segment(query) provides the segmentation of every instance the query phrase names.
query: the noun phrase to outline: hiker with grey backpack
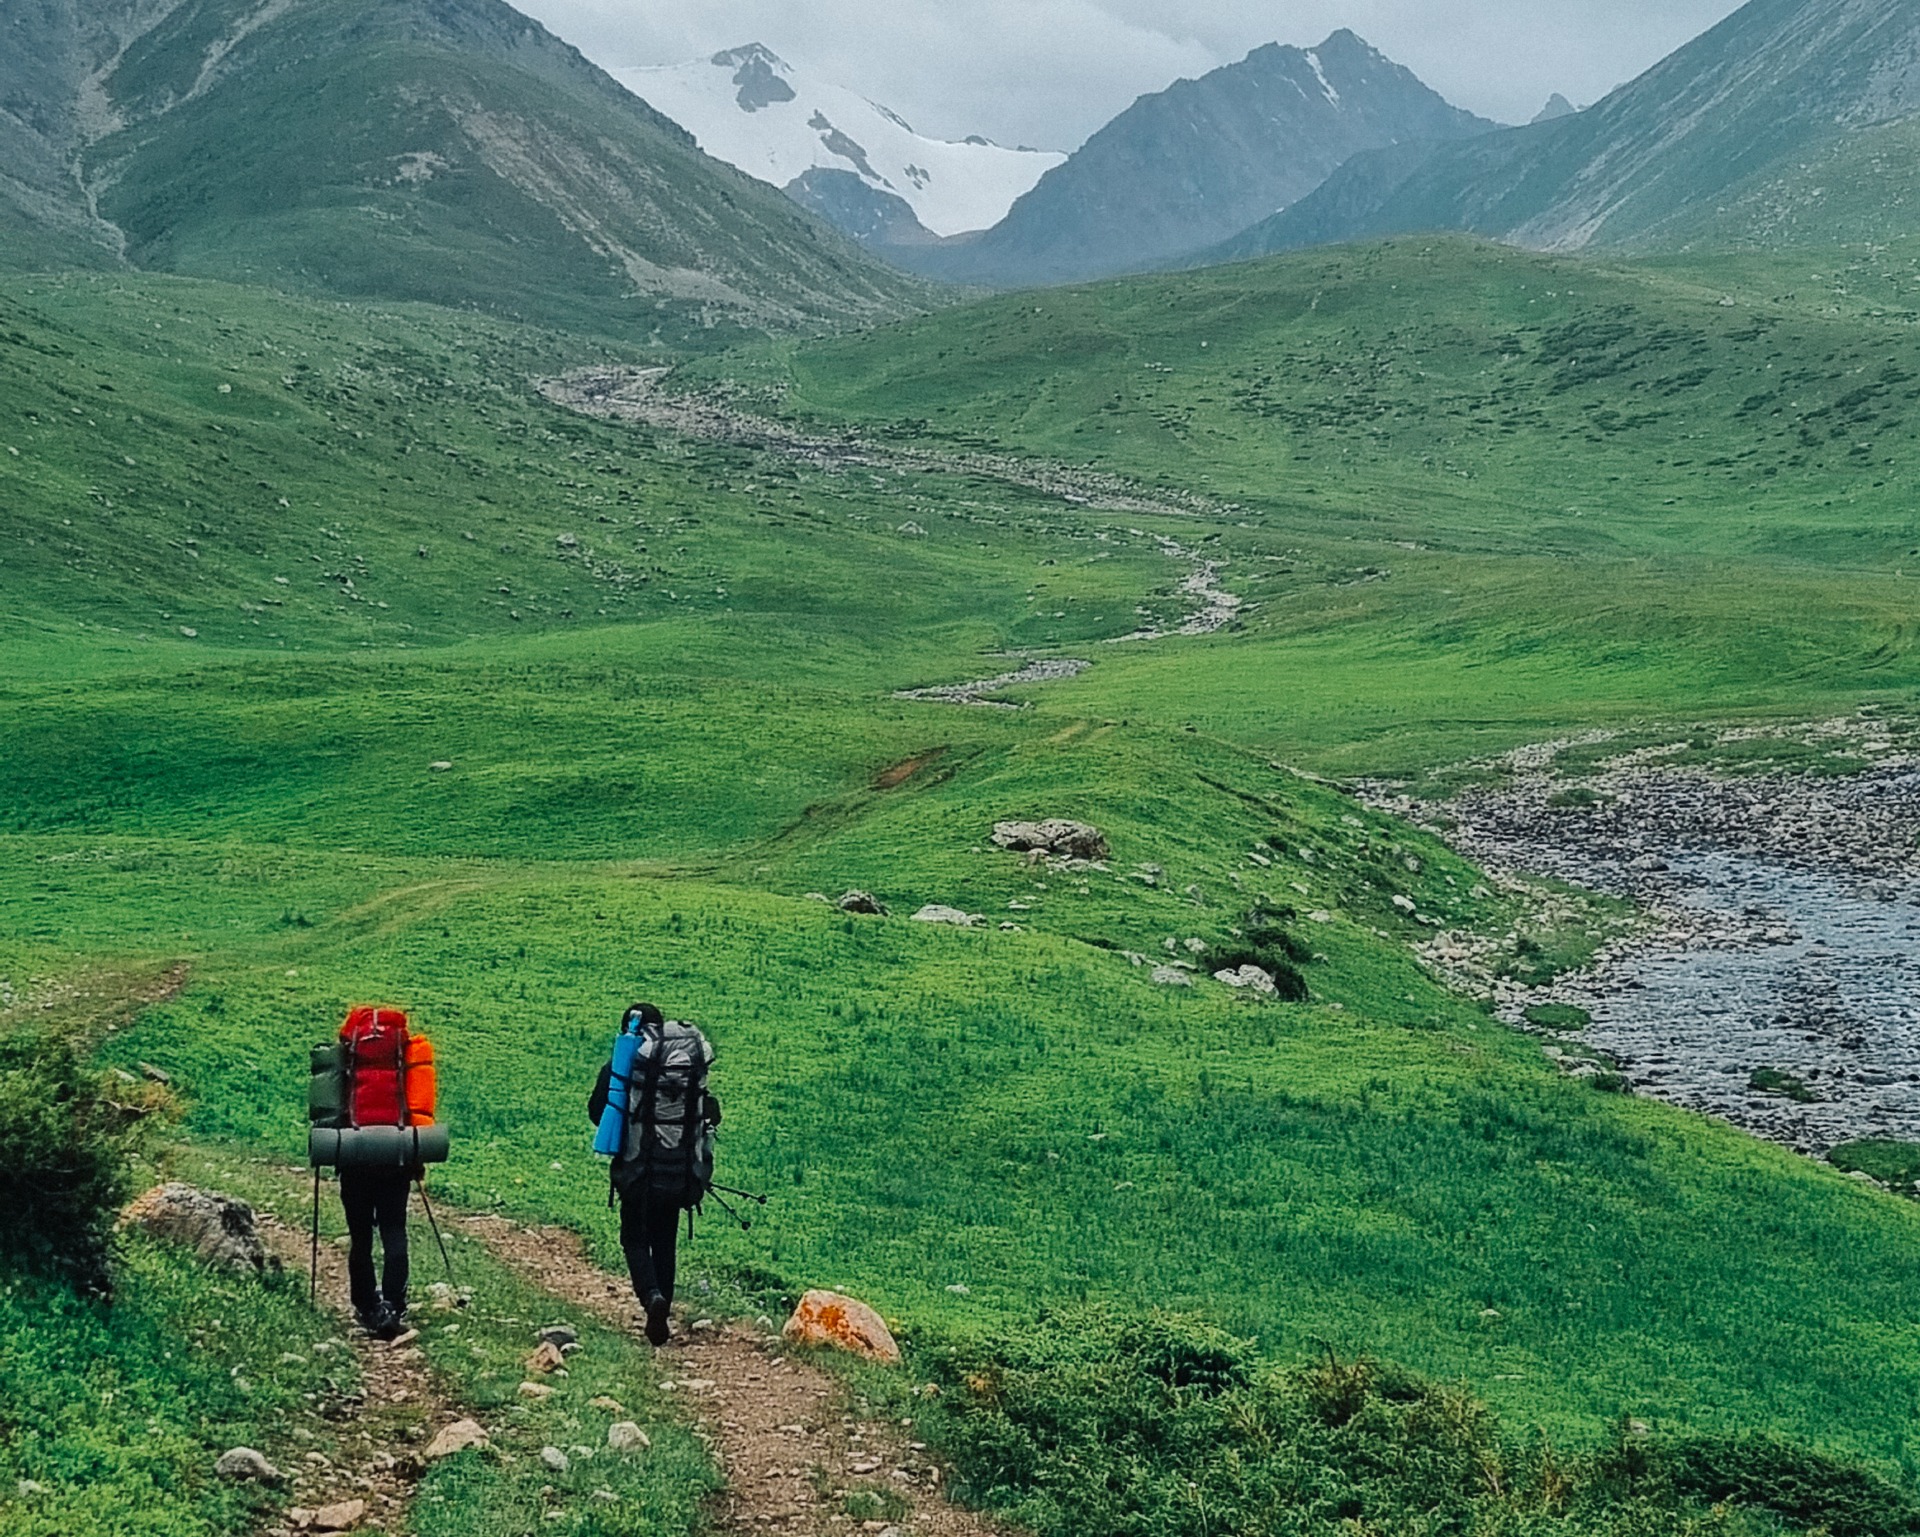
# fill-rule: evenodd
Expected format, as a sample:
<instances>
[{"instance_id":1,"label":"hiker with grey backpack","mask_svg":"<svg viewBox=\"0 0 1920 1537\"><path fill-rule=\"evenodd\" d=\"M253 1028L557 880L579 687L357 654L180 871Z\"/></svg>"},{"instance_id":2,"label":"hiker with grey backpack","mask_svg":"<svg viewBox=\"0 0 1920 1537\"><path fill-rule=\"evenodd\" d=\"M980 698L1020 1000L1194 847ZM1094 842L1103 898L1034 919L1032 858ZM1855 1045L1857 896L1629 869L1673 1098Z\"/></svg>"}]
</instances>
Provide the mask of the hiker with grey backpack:
<instances>
[{"instance_id":1,"label":"hiker with grey backpack","mask_svg":"<svg viewBox=\"0 0 1920 1537\"><path fill-rule=\"evenodd\" d=\"M596 1128L595 1152L611 1158L609 1205L619 1202L621 1242L636 1295L645 1311L645 1336L655 1347L668 1343L676 1274L678 1229L684 1211L690 1232L693 1214L712 1193L714 1133L721 1121L721 1106L706 1085L714 1053L703 1033L691 1024L667 1021L655 1005L639 1002L625 1012L611 1059L601 1070L587 1107Z\"/></svg>"}]
</instances>

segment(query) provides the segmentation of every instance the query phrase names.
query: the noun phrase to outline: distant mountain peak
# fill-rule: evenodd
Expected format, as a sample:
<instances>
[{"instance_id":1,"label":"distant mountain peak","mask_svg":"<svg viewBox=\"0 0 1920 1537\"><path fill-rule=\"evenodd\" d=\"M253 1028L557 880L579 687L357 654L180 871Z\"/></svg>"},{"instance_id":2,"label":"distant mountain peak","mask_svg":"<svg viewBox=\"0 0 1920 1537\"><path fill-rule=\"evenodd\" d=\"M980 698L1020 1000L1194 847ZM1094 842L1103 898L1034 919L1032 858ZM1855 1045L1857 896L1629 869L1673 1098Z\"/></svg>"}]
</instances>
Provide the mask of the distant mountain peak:
<instances>
[{"instance_id":1,"label":"distant mountain peak","mask_svg":"<svg viewBox=\"0 0 1920 1537\"><path fill-rule=\"evenodd\" d=\"M795 100L798 94L790 82L791 68L768 48L758 43L751 43L715 54L709 62L723 69L733 69L732 83L739 89L735 101L744 112L752 113L777 104Z\"/></svg>"},{"instance_id":2,"label":"distant mountain peak","mask_svg":"<svg viewBox=\"0 0 1920 1537\"><path fill-rule=\"evenodd\" d=\"M1558 120L1565 117L1576 115L1579 109L1562 94L1555 92L1540 111L1531 121L1535 125Z\"/></svg>"},{"instance_id":3,"label":"distant mountain peak","mask_svg":"<svg viewBox=\"0 0 1920 1537\"><path fill-rule=\"evenodd\" d=\"M690 133L707 153L787 192L855 238L879 242L886 233L904 231L915 241L957 235L988 228L1063 155L1004 148L976 135L957 143L919 134L901 113L791 65L756 41L690 63L616 71L621 83Z\"/></svg>"},{"instance_id":4,"label":"distant mountain peak","mask_svg":"<svg viewBox=\"0 0 1920 1537\"><path fill-rule=\"evenodd\" d=\"M1005 220L974 242L896 253L903 264L941 276L1006 285L1077 280L1152 268L1230 237L1304 196L1357 152L1418 140L1451 140L1488 132L1497 126L1453 106L1350 29L1340 29L1314 49L1268 42L1238 61L1139 98L1015 204Z\"/></svg>"}]
</instances>

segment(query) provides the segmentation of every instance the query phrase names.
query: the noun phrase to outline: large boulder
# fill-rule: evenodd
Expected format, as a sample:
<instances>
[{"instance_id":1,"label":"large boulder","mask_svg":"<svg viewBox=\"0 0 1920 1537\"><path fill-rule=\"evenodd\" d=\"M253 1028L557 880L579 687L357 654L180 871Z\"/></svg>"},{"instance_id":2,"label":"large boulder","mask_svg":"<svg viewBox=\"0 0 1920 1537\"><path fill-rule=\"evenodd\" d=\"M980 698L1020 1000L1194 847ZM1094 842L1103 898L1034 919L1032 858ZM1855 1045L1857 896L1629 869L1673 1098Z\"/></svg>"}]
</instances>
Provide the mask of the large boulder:
<instances>
[{"instance_id":1,"label":"large boulder","mask_svg":"<svg viewBox=\"0 0 1920 1537\"><path fill-rule=\"evenodd\" d=\"M1088 824L1062 819L1049 819L1037 822L1002 822L995 825L992 841L999 847L1017 852L1035 851L1052 856L1089 861L1103 860L1109 857L1110 849L1104 833Z\"/></svg>"},{"instance_id":2,"label":"large boulder","mask_svg":"<svg viewBox=\"0 0 1920 1537\"><path fill-rule=\"evenodd\" d=\"M434 1437L422 1455L426 1461L436 1461L471 1448L486 1448L489 1443L488 1433L477 1421L463 1418L444 1426Z\"/></svg>"},{"instance_id":3,"label":"large boulder","mask_svg":"<svg viewBox=\"0 0 1920 1537\"><path fill-rule=\"evenodd\" d=\"M962 910L939 904L927 904L912 915L913 921L962 927L975 927L980 920L979 915L971 915Z\"/></svg>"},{"instance_id":4,"label":"large boulder","mask_svg":"<svg viewBox=\"0 0 1920 1537\"><path fill-rule=\"evenodd\" d=\"M266 1270L270 1260L258 1229L254 1212L247 1203L180 1182L171 1182L153 1188L134 1200L121 1214L120 1227L137 1229L156 1238L191 1249L201 1261L214 1268L256 1273Z\"/></svg>"},{"instance_id":5,"label":"large boulder","mask_svg":"<svg viewBox=\"0 0 1920 1537\"><path fill-rule=\"evenodd\" d=\"M1214 979L1231 988L1247 990L1262 996L1273 996L1277 994L1277 986L1272 975L1260 967L1249 964L1235 969L1222 969L1214 973Z\"/></svg>"},{"instance_id":6,"label":"large boulder","mask_svg":"<svg viewBox=\"0 0 1920 1537\"><path fill-rule=\"evenodd\" d=\"M783 1329L783 1336L789 1343L837 1349L888 1365L901 1363L901 1352L885 1323L872 1308L856 1299L824 1290L808 1290Z\"/></svg>"}]
</instances>

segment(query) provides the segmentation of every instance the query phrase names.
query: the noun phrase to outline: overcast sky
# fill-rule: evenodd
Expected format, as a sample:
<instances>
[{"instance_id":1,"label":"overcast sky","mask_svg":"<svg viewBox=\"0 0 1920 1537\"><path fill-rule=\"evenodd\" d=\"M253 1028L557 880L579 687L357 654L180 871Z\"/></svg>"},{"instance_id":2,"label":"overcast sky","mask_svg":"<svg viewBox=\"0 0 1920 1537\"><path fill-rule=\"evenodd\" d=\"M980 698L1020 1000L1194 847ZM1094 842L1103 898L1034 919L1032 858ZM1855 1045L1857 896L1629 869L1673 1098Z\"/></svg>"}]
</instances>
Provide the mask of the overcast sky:
<instances>
[{"instance_id":1,"label":"overcast sky","mask_svg":"<svg viewBox=\"0 0 1920 1537\"><path fill-rule=\"evenodd\" d=\"M1526 121L1555 90L1586 106L1737 8L1738 0L1277 0L867 0L513 0L605 67L675 63L748 42L762 42L793 64L891 106L923 132L954 138L977 132L1001 141L1070 150L1137 96L1233 60L1271 40L1311 47L1340 26L1351 28L1459 104L1502 121Z\"/></svg>"}]
</instances>

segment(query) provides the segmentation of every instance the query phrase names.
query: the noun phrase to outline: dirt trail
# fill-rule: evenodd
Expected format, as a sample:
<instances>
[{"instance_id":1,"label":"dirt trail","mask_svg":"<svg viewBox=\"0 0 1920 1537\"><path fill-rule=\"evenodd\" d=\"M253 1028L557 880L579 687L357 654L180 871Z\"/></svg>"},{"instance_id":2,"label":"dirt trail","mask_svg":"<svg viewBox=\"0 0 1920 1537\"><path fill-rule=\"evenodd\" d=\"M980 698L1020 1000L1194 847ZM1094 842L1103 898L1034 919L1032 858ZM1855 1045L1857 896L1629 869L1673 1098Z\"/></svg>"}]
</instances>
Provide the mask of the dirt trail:
<instances>
[{"instance_id":1,"label":"dirt trail","mask_svg":"<svg viewBox=\"0 0 1920 1537\"><path fill-rule=\"evenodd\" d=\"M788 1354L768 1331L737 1324L712 1323L683 1313L675 1321L676 1339L661 1352L662 1387L681 1396L719 1459L729 1484L713 1511L717 1531L728 1534L779 1532L804 1537L867 1531L942 1537L995 1537L997 1529L978 1515L953 1506L943 1497L944 1474L904 1425L861 1422L849 1412L841 1383L806 1359ZM629 1284L590 1262L577 1235L563 1229L518 1227L496 1216L474 1215L461 1219L465 1230L543 1289L624 1328L637 1329L638 1313Z\"/></svg>"},{"instance_id":2,"label":"dirt trail","mask_svg":"<svg viewBox=\"0 0 1920 1537\"><path fill-rule=\"evenodd\" d=\"M365 1501L366 1511L354 1530L403 1531L407 1507L420 1474L419 1448L440 1426L461 1416L436 1388L423 1353L409 1343L392 1346L359 1334L346 1310L335 1304L343 1343L335 1347L356 1354L365 1391L351 1427L341 1433L343 1460L330 1461L317 1451L282 1468L292 1480L293 1506L287 1522L268 1525L263 1537L280 1537L311 1528L310 1512L350 1500ZM291 1272L302 1275L310 1265L309 1236L263 1210L256 1212L263 1240ZM322 1299L344 1299L347 1293L345 1252L331 1239L320 1244L318 1293Z\"/></svg>"}]
</instances>

